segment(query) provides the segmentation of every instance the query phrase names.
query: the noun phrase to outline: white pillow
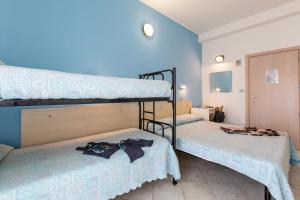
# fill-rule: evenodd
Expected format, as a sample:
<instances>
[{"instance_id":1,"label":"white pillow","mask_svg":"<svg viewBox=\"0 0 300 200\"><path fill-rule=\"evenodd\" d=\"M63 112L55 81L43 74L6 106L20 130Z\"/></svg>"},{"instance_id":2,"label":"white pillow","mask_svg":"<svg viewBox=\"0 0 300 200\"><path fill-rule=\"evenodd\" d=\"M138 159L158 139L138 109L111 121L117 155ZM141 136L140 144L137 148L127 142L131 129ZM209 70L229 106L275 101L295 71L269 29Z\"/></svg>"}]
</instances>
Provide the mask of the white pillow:
<instances>
[{"instance_id":1,"label":"white pillow","mask_svg":"<svg viewBox=\"0 0 300 200\"><path fill-rule=\"evenodd\" d=\"M185 124L194 122L203 120L203 118L201 116L193 114L185 114L183 115L178 115L176 118L176 124L177 126ZM173 123L173 119L171 116L170 118L166 118L157 120L156 121L167 123L172 125ZM159 125L155 125L155 131L158 131L162 129L163 128ZM152 123L149 123L149 130L153 130L153 126ZM169 128L169 126L165 125L164 126L165 128Z\"/></svg>"},{"instance_id":2,"label":"white pillow","mask_svg":"<svg viewBox=\"0 0 300 200\"><path fill-rule=\"evenodd\" d=\"M12 147L4 144L0 144L0 162L11 150L15 149Z\"/></svg>"}]
</instances>

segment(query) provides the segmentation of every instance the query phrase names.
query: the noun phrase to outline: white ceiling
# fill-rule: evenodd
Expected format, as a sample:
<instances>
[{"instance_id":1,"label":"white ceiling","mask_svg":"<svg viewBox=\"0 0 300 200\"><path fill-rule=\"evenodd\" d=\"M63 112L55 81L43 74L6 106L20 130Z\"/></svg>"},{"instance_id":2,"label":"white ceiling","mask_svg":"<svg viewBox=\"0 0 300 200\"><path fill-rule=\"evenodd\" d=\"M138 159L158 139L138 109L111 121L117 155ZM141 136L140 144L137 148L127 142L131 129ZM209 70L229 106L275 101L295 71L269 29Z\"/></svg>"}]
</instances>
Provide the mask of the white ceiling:
<instances>
[{"instance_id":1,"label":"white ceiling","mask_svg":"<svg viewBox=\"0 0 300 200\"><path fill-rule=\"evenodd\" d=\"M177 22L188 28L194 32L198 34L209 31L213 29L236 21L250 16L282 5L293 1L295 0L139 0L141 1Z\"/></svg>"}]
</instances>

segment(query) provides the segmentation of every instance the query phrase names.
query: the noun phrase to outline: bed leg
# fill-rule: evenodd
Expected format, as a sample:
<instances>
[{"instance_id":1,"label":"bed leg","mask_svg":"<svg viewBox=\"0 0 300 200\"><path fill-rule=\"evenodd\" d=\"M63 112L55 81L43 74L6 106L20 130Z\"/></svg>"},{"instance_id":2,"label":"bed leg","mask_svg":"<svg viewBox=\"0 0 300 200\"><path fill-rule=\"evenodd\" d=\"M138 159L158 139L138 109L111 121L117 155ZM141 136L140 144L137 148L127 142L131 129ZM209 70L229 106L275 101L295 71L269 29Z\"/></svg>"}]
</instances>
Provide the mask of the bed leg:
<instances>
[{"instance_id":1,"label":"bed leg","mask_svg":"<svg viewBox=\"0 0 300 200\"><path fill-rule=\"evenodd\" d=\"M174 186L177 185L178 182L177 181L174 177L173 180L174 181L172 181Z\"/></svg>"},{"instance_id":2,"label":"bed leg","mask_svg":"<svg viewBox=\"0 0 300 200\"><path fill-rule=\"evenodd\" d=\"M272 198L272 197L267 187L265 185L265 196L264 200L271 200Z\"/></svg>"}]
</instances>

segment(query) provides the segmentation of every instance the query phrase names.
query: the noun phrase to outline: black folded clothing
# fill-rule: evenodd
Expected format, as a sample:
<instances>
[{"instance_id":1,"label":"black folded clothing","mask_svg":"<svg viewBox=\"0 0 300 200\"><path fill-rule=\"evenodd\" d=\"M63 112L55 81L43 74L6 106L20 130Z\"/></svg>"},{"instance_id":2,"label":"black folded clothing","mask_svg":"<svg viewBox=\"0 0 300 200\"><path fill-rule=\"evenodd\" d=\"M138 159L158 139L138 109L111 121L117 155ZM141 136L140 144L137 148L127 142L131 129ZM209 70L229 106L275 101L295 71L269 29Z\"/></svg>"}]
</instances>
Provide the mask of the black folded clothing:
<instances>
[{"instance_id":1,"label":"black folded clothing","mask_svg":"<svg viewBox=\"0 0 300 200\"><path fill-rule=\"evenodd\" d=\"M129 139L121 141L122 144L122 142L127 144L128 145L134 146L137 147L151 147L153 143L153 140L136 139Z\"/></svg>"},{"instance_id":2,"label":"black folded clothing","mask_svg":"<svg viewBox=\"0 0 300 200\"><path fill-rule=\"evenodd\" d=\"M82 147L77 147L76 150L83 151L83 154L92 155L99 156L97 157L102 157L108 159L116 152L120 149L119 148L118 144L109 143L105 142L96 143L92 142L91 142L86 145L88 146Z\"/></svg>"},{"instance_id":3,"label":"black folded clothing","mask_svg":"<svg viewBox=\"0 0 300 200\"><path fill-rule=\"evenodd\" d=\"M153 140L133 139L126 139L128 140L123 140L119 143L111 143L103 142L97 143L91 142L86 145L88 146L82 147L77 147L76 150L83 151L83 154L96 156L101 157L108 159L116 152L120 149L124 151L128 156L130 159L131 163L140 158L144 155L144 150L143 152L142 147L151 147L153 143Z\"/></svg>"},{"instance_id":4,"label":"black folded clothing","mask_svg":"<svg viewBox=\"0 0 300 200\"><path fill-rule=\"evenodd\" d=\"M120 145L120 148L126 152L130 159L131 163L133 162L144 155L144 150L143 152L142 147L151 147L153 143L153 140L134 139L128 139L126 140L122 140L119 145Z\"/></svg>"}]
</instances>

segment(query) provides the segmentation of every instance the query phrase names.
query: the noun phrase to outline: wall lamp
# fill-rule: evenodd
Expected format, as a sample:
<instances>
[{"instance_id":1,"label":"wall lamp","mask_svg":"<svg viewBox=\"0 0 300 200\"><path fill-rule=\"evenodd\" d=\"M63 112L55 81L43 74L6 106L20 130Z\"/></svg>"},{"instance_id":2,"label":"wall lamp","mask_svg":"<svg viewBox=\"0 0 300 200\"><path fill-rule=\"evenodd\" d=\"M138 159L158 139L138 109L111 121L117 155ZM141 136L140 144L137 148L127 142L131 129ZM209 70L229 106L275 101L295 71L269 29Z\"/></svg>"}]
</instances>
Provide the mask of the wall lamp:
<instances>
[{"instance_id":1,"label":"wall lamp","mask_svg":"<svg viewBox=\"0 0 300 200\"><path fill-rule=\"evenodd\" d=\"M225 58L225 56L223 55L218 55L215 57L215 61L218 63L220 63L224 62Z\"/></svg>"},{"instance_id":2,"label":"wall lamp","mask_svg":"<svg viewBox=\"0 0 300 200\"><path fill-rule=\"evenodd\" d=\"M145 23L142 27L143 32L146 37L149 38L153 37L154 33L154 29L152 25L148 23Z\"/></svg>"},{"instance_id":3,"label":"wall lamp","mask_svg":"<svg viewBox=\"0 0 300 200\"><path fill-rule=\"evenodd\" d=\"M181 84L179 87L180 90L184 90L188 87L184 84Z\"/></svg>"}]
</instances>

